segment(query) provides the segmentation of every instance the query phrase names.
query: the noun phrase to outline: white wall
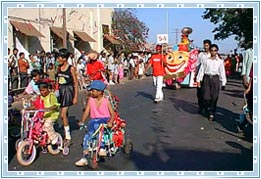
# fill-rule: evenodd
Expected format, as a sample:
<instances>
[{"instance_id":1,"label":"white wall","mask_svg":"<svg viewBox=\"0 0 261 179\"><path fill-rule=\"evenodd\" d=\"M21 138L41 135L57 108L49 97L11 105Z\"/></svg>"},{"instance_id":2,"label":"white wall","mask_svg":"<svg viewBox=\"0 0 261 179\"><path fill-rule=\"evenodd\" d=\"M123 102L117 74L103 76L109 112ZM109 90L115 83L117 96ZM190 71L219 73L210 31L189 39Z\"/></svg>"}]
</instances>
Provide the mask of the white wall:
<instances>
[{"instance_id":1,"label":"white wall","mask_svg":"<svg viewBox=\"0 0 261 179\"><path fill-rule=\"evenodd\" d=\"M66 21L67 31L73 36L73 30L83 31L89 34L89 35L98 42L90 42L90 45L94 50L101 51L103 47L102 40L101 24L106 24L111 25L111 15L114 9L104 8L66 8ZM45 51L50 51L51 47L50 38L50 31L49 27L54 26L58 27L62 27L63 21L62 12L62 8L9 8L8 11L9 20L13 20L26 23L30 21L33 26L45 36L45 38L39 37L40 44ZM13 47L13 35L12 26L9 22L8 29L8 46L12 51ZM30 41L29 46L35 46L36 41Z\"/></svg>"}]
</instances>

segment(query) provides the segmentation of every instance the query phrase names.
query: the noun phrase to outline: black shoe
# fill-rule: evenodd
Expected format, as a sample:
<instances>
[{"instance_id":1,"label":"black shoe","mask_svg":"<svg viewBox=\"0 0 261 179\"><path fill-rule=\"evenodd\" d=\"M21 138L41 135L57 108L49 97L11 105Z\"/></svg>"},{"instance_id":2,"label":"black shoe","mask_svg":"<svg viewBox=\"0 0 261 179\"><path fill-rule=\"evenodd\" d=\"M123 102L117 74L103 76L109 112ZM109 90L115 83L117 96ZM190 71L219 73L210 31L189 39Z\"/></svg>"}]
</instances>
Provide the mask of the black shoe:
<instances>
[{"instance_id":1,"label":"black shoe","mask_svg":"<svg viewBox=\"0 0 261 179\"><path fill-rule=\"evenodd\" d=\"M214 115L209 115L209 116L208 120L212 122L213 120L214 122Z\"/></svg>"}]
</instances>

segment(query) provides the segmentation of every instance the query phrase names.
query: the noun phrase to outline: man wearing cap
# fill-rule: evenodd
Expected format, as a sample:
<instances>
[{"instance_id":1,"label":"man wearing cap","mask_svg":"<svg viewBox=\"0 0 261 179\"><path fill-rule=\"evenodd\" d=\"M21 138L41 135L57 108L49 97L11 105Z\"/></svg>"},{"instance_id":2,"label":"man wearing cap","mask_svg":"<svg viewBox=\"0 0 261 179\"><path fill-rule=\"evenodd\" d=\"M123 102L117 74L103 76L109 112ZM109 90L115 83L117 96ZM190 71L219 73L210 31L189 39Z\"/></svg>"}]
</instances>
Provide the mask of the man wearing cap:
<instances>
[{"instance_id":1,"label":"man wearing cap","mask_svg":"<svg viewBox=\"0 0 261 179\"><path fill-rule=\"evenodd\" d=\"M149 60L148 64L145 69L144 72L145 73L151 66L153 69L153 83L156 88L156 93L154 101L156 102L163 101L164 96L162 88L163 86L163 76L165 75L164 66L166 66L166 55L164 55L162 51L162 47L161 45L157 45L156 48L156 53L151 56Z\"/></svg>"}]
</instances>

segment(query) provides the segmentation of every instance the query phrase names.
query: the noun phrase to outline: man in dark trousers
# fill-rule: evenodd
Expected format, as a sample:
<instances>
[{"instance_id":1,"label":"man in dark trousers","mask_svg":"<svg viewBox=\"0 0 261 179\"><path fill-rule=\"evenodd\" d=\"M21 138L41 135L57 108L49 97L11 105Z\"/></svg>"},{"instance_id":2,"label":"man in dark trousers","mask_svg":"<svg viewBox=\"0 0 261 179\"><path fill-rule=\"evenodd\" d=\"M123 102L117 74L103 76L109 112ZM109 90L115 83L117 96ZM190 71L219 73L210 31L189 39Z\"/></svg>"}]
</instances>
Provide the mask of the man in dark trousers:
<instances>
[{"instance_id":1,"label":"man in dark trousers","mask_svg":"<svg viewBox=\"0 0 261 179\"><path fill-rule=\"evenodd\" d=\"M198 58L197 67L195 77L196 77L200 67L203 62L209 58L210 58L210 52L209 48L210 50L211 41L208 39L206 39L203 41L204 51L199 53ZM205 114L203 113L207 111L204 108L204 104L203 93L202 88L199 88L198 86L197 90L197 94L199 110L198 113L201 114Z\"/></svg>"},{"instance_id":2,"label":"man in dark trousers","mask_svg":"<svg viewBox=\"0 0 261 179\"><path fill-rule=\"evenodd\" d=\"M219 48L216 44L212 44L210 47L210 54L211 54L210 58L206 59L201 65L198 73L197 78L198 87L201 87L203 91L203 98L205 101L205 107L208 117L209 120L212 121L214 120L214 115L215 117L217 103L219 95L220 87L222 85L222 89L224 89L227 81L225 71L223 60L221 60L218 56L218 52ZM220 81L223 83L220 85ZM202 82L202 87L201 84L201 80Z\"/></svg>"}]
</instances>

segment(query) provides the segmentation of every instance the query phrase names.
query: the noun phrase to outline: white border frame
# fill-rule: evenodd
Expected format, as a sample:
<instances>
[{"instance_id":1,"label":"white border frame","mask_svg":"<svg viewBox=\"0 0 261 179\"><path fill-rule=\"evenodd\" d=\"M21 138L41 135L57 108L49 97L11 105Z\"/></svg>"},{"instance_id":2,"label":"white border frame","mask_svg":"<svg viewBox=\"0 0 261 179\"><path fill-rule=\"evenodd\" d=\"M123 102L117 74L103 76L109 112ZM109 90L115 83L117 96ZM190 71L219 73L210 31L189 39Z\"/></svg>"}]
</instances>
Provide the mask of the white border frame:
<instances>
[{"instance_id":1,"label":"white border frame","mask_svg":"<svg viewBox=\"0 0 261 179\"><path fill-rule=\"evenodd\" d=\"M239 1L241 2L209 2L203 3L202 1L199 3L183 3L179 2L175 3L131 3L85 3L81 2L80 5L85 8L91 7L98 8L96 7L109 8L113 7L136 8L180 8L222 8L237 8L241 7L246 8L254 8L254 17L255 21L253 23L254 29L254 60L254 82L254 116L253 137L255 140L253 143L253 171L151 171L147 172L139 171L99 172L92 172L88 171L84 172L74 171L55 172L51 171L8 171L8 153L7 149L8 139L7 122L7 104L8 88L0 88L1 99L4 99L4 104L1 103L0 113L3 114L3 120L0 121L1 133L1 173L2 177L40 177L44 176L48 177L69 176L97 176L101 175L108 176L106 175L125 176L183 176L228 177L260 177L260 143L260 134L258 129L261 123L257 121L258 111L258 89L257 82L261 83L261 82L257 75L258 69L261 69L257 59L261 60L260 55L260 51L258 51L260 42L260 23L260 7L259 1L247 2ZM70 3L40 2L41 4L34 2L2 2L1 10L1 40L3 43L1 46L2 52L1 59L3 59L4 63L0 63L3 74L1 74L0 82L3 86L7 86L7 50L8 46L7 35L8 20L5 20L8 16L7 8L12 7L17 8L38 8L40 6L45 8L62 7L79 7L79 3Z\"/></svg>"}]
</instances>

